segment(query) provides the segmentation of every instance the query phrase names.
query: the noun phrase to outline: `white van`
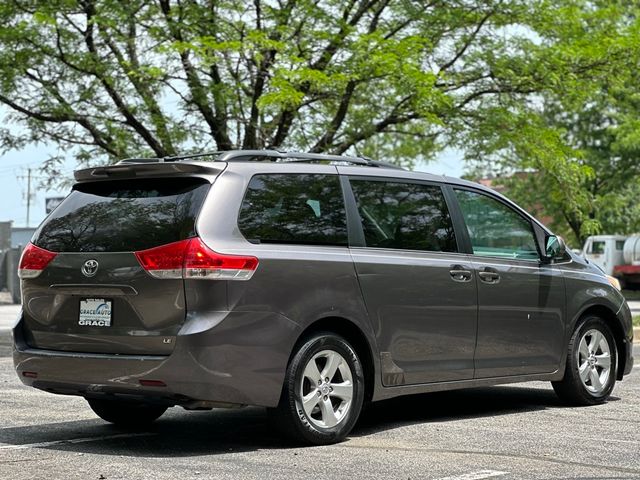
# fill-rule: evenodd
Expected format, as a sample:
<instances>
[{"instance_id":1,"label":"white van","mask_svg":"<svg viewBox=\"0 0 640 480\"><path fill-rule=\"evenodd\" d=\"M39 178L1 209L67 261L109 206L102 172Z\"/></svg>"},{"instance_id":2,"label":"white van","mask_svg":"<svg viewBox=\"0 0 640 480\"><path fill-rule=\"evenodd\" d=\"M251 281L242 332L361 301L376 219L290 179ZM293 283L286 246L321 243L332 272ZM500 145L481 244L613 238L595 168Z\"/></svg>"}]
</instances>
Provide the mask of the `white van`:
<instances>
[{"instance_id":1,"label":"white van","mask_svg":"<svg viewBox=\"0 0 640 480\"><path fill-rule=\"evenodd\" d=\"M612 275L615 266L625 263L623 255L624 243L628 237L623 235L595 235L587 238L583 248L583 254L584 258L597 265L608 275Z\"/></svg>"}]
</instances>

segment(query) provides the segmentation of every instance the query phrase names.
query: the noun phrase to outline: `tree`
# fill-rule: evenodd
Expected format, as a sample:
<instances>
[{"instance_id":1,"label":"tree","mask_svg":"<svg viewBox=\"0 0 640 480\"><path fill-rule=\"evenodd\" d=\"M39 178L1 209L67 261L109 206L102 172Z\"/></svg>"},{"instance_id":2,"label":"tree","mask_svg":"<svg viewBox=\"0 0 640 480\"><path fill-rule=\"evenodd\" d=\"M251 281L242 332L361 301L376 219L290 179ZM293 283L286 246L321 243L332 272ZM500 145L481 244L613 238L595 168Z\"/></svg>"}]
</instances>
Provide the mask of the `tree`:
<instances>
[{"instance_id":1,"label":"tree","mask_svg":"<svg viewBox=\"0 0 640 480\"><path fill-rule=\"evenodd\" d=\"M610 61L623 54L624 47L611 40L619 31L597 30L607 44L601 47L579 43L594 39L579 30L579 22L595 18L592 2L573 0L255 0L244 2L226 0L4 0L0 5L0 102L9 109L4 124L17 123L25 127L21 135L7 129L0 131L0 147L6 150L36 141L54 143L64 153L49 162L50 172L63 156L73 155L80 164L95 164L133 156L167 156L192 150L246 148L298 149L319 152L365 154L409 165L418 158L430 159L446 144L462 143L464 147L490 145L480 134L496 127L496 119L508 122L519 113L528 113L536 94L567 91L585 81L608 74ZM497 148L513 141L513 132L498 130ZM572 41L566 30L573 29L578 39Z\"/></svg>"},{"instance_id":2,"label":"tree","mask_svg":"<svg viewBox=\"0 0 640 480\"><path fill-rule=\"evenodd\" d=\"M637 92L638 76L637 67L640 57L640 4L636 2L595 1L591 2L574 2L568 11L580 10L578 14L565 16L554 22L541 21L540 27L546 38L556 38L557 49L547 51L557 57L549 63L565 58L582 65L570 78L557 79L558 87L541 91L529 108L514 105L509 110L497 110L492 124L486 123L483 130L474 132L476 138L469 153L477 175L497 174L512 197L540 216L548 215L554 218L553 227L575 244L582 245L587 236L598 233L633 233L640 229L640 209L636 203L640 189L640 123L637 119L640 97Z\"/></svg>"},{"instance_id":3,"label":"tree","mask_svg":"<svg viewBox=\"0 0 640 480\"><path fill-rule=\"evenodd\" d=\"M597 95L579 104L569 105L548 101L545 107L546 128L556 128L563 132L562 141L571 146L576 155L575 162L579 164L584 173L573 179L581 195L580 202L568 202L561 184L544 171L538 171L526 177L511 177L504 182L510 192L521 201L529 205L536 205L541 215L550 214L555 218L554 226L582 246L588 235L597 233L618 234L628 234L640 231L640 205L637 200L640 196L640 143L637 115L640 105L640 96L635 92L635 82L622 89L604 85Z\"/></svg>"}]
</instances>

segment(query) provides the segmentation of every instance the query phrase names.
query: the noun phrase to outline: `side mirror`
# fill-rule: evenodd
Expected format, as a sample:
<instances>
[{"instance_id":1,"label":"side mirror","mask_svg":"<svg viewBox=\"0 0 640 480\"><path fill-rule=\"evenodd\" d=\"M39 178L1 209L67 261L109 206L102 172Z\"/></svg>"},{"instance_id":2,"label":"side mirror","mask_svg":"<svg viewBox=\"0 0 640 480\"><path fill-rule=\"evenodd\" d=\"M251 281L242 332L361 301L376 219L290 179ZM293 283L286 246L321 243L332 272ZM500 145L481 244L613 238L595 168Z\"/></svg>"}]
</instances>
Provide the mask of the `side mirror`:
<instances>
[{"instance_id":1,"label":"side mirror","mask_svg":"<svg viewBox=\"0 0 640 480\"><path fill-rule=\"evenodd\" d=\"M554 235L547 235L545 242L545 252L543 258L543 262L549 263L554 260L563 258L566 254L566 244L562 238Z\"/></svg>"}]
</instances>

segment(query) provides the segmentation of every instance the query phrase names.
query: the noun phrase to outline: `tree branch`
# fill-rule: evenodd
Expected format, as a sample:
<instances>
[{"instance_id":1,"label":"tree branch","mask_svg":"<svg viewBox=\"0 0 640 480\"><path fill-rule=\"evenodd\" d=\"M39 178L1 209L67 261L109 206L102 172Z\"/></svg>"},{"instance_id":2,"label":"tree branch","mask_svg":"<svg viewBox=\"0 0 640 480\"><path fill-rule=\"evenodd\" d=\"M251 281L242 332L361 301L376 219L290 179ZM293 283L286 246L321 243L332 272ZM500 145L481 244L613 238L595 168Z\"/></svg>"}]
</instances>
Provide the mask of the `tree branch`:
<instances>
[{"instance_id":1,"label":"tree branch","mask_svg":"<svg viewBox=\"0 0 640 480\"><path fill-rule=\"evenodd\" d=\"M126 119L126 123L132 127L144 140L154 152L157 156L162 157L167 156L167 152L148 129L136 118L108 79L97 68L93 74L99 79L105 90L116 106L118 110ZM92 0L88 0L84 2L83 9L87 19L87 27L84 34L85 43L89 52L93 55L95 60L99 62L99 57L94 39L94 28L95 6Z\"/></svg>"},{"instance_id":2,"label":"tree branch","mask_svg":"<svg viewBox=\"0 0 640 480\"><path fill-rule=\"evenodd\" d=\"M368 139L374 135L385 131L388 126L406 123L421 117L416 113L411 113L403 115L398 115L393 113L381 121L374 124L371 128L363 130L341 143L330 149L333 154L342 154L347 150L359 142Z\"/></svg>"},{"instance_id":3,"label":"tree branch","mask_svg":"<svg viewBox=\"0 0 640 480\"><path fill-rule=\"evenodd\" d=\"M455 64L465 53L469 47L474 41L478 34L485 24L494 13L494 11L489 11L483 16L471 33L464 42L462 46L455 54L453 58L440 67L441 72L445 71Z\"/></svg>"},{"instance_id":4,"label":"tree branch","mask_svg":"<svg viewBox=\"0 0 640 480\"><path fill-rule=\"evenodd\" d=\"M167 122L164 114L150 89L136 76L136 72L140 72L140 65L138 61L135 43L136 32L135 25L132 18L129 26L128 35L126 39L127 49L129 60L125 60L124 56L107 31L101 31L101 36L103 40L116 59L117 62L141 99L149 112L150 119L156 129L158 135L162 144L163 151L168 155L172 155L176 154L167 126Z\"/></svg>"},{"instance_id":5,"label":"tree branch","mask_svg":"<svg viewBox=\"0 0 640 480\"><path fill-rule=\"evenodd\" d=\"M245 128L245 136L243 142L243 148L248 149L253 149L258 148L257 134L259 125L259 113L258 102L264 92L265 87L270 68L274 64L277 53L276 49L270 49L262 52L262 59L259 65L253 89L249 121ZM281 39L281 35L282 27L286 26L289 22L295 0L290 0L281 13L280 20L272 31L273 33L269 36L270 40L277 41ZM258 26L260 24L260 0L254 0L256 5Z\"/></svg>"},{"instance_id":6,"label":"tree branch","mask_svg":"<svg viewBox=\"0 0 640 480\"><path fill-rule=\"evenodd\" d=\"M311 152L323 152L333 141L337 132L341 126L347 114L349 105L353 96L357 83L354 79L348 82L337 110L324 134L311 149Z\"/></svg>"},{"instance_id":7,"label":"tree branch","mask_svg":"<svg viewBox=\"0 0 640 480\"><path fill-rule=\"evenodd\" d=\"M189 51L185 49L180 52L180 57L181 63L186 75L187 85L191 93L192 102L208 124L209 128L219 150L231 150L233 146L228 134L226 126L226 122L219 123L214 112L209 105L207 93L189 57ZM169 0L159 0L160 6L172 37L179 42L184 42L181 32L175 21L171 18L172 12Z\"/></svg>"},{"instance_id":8,"label":"tree branch","mask_svg":"<svg viewBox=\"0 0 640 480\"><path fill-rule=\"evenodd\" d=\"M40 121L54 123L75 122L87 130L94 140L96 146L100 147L108 153L115 157L119 157L119 152L113 148L109 138L99 131L97 127L91 123L87 117L83 117L76 114L63 113L59 112L55 113L46 113L30 110L18 104L4 95L0 95L0 102L6 105L16 111L25 115L30 118Z\"/></svg>"},{"instance_id":9,"label":"tree branch","mask_svg":"<svg viewBox=\"0 0 640 480\"><path fill-rule=\"evenodd\" d=\"M350 19L349 18L351 11L356 4L356 0L350 0L343 11L342 18L342 25L339 31L326 46L316 61L311 63L310 68L321 71L325 70L349 32L349 27L354 27L360 20L366 12L380 2L384 3L376 13L377 16L381 15L386 5L386 0L361 0L360 6ZM281 112L276 132L270 143L270 147L276 148L280 146L288 135L297 111L297 109L289 108ZM311 91L309 83L301 85L300 90L305 96Z\"/></svg>"}]
</instances>

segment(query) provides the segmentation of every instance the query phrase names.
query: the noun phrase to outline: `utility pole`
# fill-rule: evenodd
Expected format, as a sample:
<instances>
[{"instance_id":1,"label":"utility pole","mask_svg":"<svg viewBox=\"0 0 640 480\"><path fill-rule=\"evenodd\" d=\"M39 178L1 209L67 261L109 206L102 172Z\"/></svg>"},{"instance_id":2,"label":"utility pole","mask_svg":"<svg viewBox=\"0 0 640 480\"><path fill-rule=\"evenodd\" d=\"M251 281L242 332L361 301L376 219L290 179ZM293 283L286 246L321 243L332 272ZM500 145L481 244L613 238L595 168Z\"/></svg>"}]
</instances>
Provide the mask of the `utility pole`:
<instances>
[{"instance_id":1,"label":"utility pole","mask_svg":"<svg viewBox=\"0 0 640 480\"><path fill-rule=\"evenodd\" d=\"M31 194L31 168L28 168L27 185L27 206L26 227L28 228L30 225L30 216Z\"/></svg>"},{"instance_id":2,"label":"utility pole","mask_svg":"<svg viewBox=\"0 0 640 480\"><path fill-rule=\"evenodd\" d=\"M31 175L32 169L28 167L26 176L27 182L27 191L26 198L27 206L26 223L26 227L30 227L30 209L32 200L31 187L31 180L32 176ZM25 176L18 176L17 178L21 179L21 180L25 179Z\"/></svg>"}]
</instances>

